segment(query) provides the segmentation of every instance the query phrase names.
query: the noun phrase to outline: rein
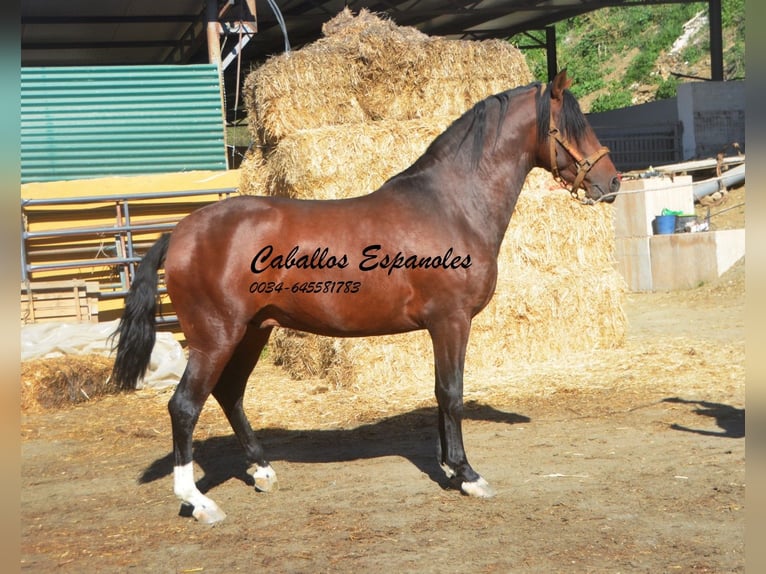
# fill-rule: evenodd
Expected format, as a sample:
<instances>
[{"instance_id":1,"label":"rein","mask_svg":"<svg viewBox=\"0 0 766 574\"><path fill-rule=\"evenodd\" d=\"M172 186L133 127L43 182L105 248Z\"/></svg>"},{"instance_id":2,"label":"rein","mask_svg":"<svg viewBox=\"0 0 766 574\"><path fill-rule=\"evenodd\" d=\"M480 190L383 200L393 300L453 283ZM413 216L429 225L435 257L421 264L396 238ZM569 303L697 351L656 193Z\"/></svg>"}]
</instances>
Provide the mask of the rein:
<instances>
[{"instance_id":1,"label":"rein","mask_svg":"<svg viewBox=\"0 0 766 574\"><path fill-rule=\"evenodd\" d=\"M551 109L548 135L551 161L551 171L555 180L563 187L568 190L573 198L583 203L590 204L595 202L583 196L579 193L580 187L585 177L598 160L609 153L609 149L605 145L585 159L580 154L561 133L554 122L552 109ZM567 183L560 174L557 163L557 142L572 157L577 167L577 171L575 179L570 189Z\"/></svg>"}]
</instances>

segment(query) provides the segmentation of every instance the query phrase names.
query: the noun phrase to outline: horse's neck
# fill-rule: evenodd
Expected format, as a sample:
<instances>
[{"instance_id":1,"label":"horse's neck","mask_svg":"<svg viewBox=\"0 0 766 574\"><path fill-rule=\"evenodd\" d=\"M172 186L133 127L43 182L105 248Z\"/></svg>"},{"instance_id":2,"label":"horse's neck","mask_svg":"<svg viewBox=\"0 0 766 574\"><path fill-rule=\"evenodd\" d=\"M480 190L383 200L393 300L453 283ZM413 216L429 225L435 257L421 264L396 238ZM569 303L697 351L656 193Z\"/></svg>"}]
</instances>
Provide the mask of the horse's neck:
<instances>
[{"instance_id":1,"label":"horse's neck","mask_svg":"<svg viewBox=\"0 0 766 574\"><path fill-rule=\"evenodd\" d=\"M509 110L504 122L515 127L504 129L499 139L495 140L494 130L488 134L481 162L476 169L458 165L450 168L446 180L444 200L453 202L459 207L462 217L477 235L483 238L488 247L498 252L525 180L534 165L534 146L536 130L534 114L526 116L520 111Z\"/></svg>"},{"instance_id":2,"label":"horse's neck","mask_svg":"<svg viewBox=\"0 0 766 574\"><path fill-rule=\"evenodd\" d=\"M426 195L419 195L424 211L436 213L448 223L467 229L497 255L525 179L535 163L536 127L536 113L529 113L529 105L534 106L533 93L516 95L516 98L533 98L525 102L520 99L510 103L502 121L498 121L499 110L493 109L487 118L481 157L477 166L472 157L472 133L466 124L471 122L472 118L465 116L450 128L453 132L451 139L444 134L409 168L389 180L377 191L382 194L403 192L412 201L411 193L415 188Z\"/></svg>"},{"instance_id":3,"label":"horse's neck","mask_svg":"<svg viewBox=\"0 0 766 574\"><path fill-rule=\"evenodd\" d=\"M501 181L495 181L488 185L474 188L475 196L481 196L481 202L474 202L474 210L479 217L475 217L473 228L476 234L484 238L484 242L497 254L499 251L524 182L531 168L521 165Z\"/></svg>"}]
</instances>

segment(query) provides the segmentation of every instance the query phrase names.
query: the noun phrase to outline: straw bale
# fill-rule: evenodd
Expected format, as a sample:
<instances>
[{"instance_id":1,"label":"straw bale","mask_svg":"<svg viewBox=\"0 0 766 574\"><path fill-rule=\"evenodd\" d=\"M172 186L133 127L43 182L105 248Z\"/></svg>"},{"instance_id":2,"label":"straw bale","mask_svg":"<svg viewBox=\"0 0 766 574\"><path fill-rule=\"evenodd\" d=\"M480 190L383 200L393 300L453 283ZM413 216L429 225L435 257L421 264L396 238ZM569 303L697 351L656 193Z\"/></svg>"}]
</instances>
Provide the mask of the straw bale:
<instances>
[{"instance_id":1,"label":"straw bale","mask_svg":"<svg viewBox=\"0 0 766 574\"><path fill-rule=\"evenodd\" d=\"M251 128L260 138L262 148L248 156L243 166L242 191L299 198L337 199L367 194L415 161L437 135L477 100L533 80L522 55L507 43L499 41L469 42L429 37L411 28L401 27L364 10L356 17L346 9L323 27L325 37L293 54L273 58L250 74L246 81ZM468 351L467 377L499 376L504 369L569 356L574 352L621 346L627 323L622 308L625 286L612 263L613 233L609 206L584 207L576 203L543 170L533 170L526 182L500 252L496 296L474 322ZM269 344L274 361L296 378L323 378L335 387L379 387L382 399L396 387L406 390L433 378L431 341L425 332L370 338L334 339L277 328Z\"/></svg>"},{"instance_id":2,"label":"straw bale","mask_svg":"<svg viewBox=\"0 0 766 574\"><path fill-rule=\"evenodd\" d=\"M363 7L356 15L347 7L322 26L323 36L330 37L339 42L348 43L364 35L370 35L383 37L389 40L408 41L421 41L427 39L427 35L412 27L398 26L391 20L384 15L371 12Z\"/></svg>"},{"instance_id":3,"label":"straw bale","mask_svg":"<svg viewBox=\"0 0 766 574\"><path fill-rule=\"evenodd\" d=\"M243 89L245 105L248 112L248 128L254 140L264 143L273 143L298 130L330 125L364 121L368 118L357 100L357 95L360 89L360 66L352 52L344 45L321 39L306 48L274 57L247 75Z\"/></svg>"},{"instance_id":4,"label":"straw bale","mask_svg":"<svg viewBox=\"0 0 766 574\"><path fill-rule=\"evenodd\" d=\"M492 302L474 319L467 354L466 377L491 377L518 366L563 359L573 353L618 348L624 343L626 322L622 306L622 281L609 266L601 269L563 269L557 273L546 273L536 270L516 269L515 281L508 280L498 287ZM346 339L333 339L286 330L277 330L272 339L275 361L294 378L323 377L336 388L365 387L383 382L387 385L423 384L433 380L432 346L428 334L424 331L389 336Z\"/></svg>"},{"instance_id":5,"label":"straw bale","mask_svg":"<svg viewBox=\"0 0 766 574\"><path fill-rule=\"evenodd\" d=\"M363 10L355 17L347 8L323 26L325 37L296 51L275 56L249 73L243 85L251 135L258 141L272 145L298 130L384 119L411 119L439 116L457 117L476 102L488 96L531 81L532 76L520 51L501 40L461 41L428 36L413 28L396 26L393 22Z\"/></svg>"},{"instance_id":6,"label":"straw bale","mask_svg":"<svg viewBox=\"0 0 766 574\"><path fill-rule=\"evenodd\" d=\"M532 267L547 272L563 267L578 268L590 266L613 265L614 233L610 207L588 208L572 200L568 192L560 187L548 171L536 168L527 177L504 239L504 248L511 245L511 249L503 249L504 255L500 258L506 258L519 268Z\"/></svg>"},{"instance_id":7,"label":"straw bale","mask_svg":"<svg viewBox=\"0 0 766 574\"><path fill-rule=\"evenodd\" d=\"M256 146L247 151L239 167L240 173L240 183L238 189L241 194L252 195L269 195L268 191L273 179L264 156L263 150L260 146Z\"/></svg>"},{"instance_id":8,"label":"straw bale","mask_svg":"<svg viewBox=\"0 0 766 574\"><path fill-rule=\"evenodd\" d=\"M310 334L298 331L279 329L272 337L269 344L269 349L272 354L274 364L281 367L295 378L300 379L326 377L329 370L338 359L340 348L339 339L314 336Z\"/></svg>"},{"instance_id":9,"label":"straw bale","mask_svg":"<svg viewBox=\"0 0 766 574\"><path fill-rule=\"evenodd\" d=\"M600 275L587 271L573 272L566 270L560 274L523 273L515 283L512 291L498 291L489 307L476 317L472 329L466 358L466 378L471 379L496 376L520 366L565 358L573 352L585 352L596 348L605 349L618 348L624 339L624 320L615 319L613 309L621 309L615 288L618 279L606 268ZM429 390L434 376L431 340L425 331L381 337L346 339L341 353L336 353L326 370L328 383L338 388L363 387L386 383L380 392L387 393L389 385L398 386L416 385ZM593 295L589 289L598 289Z\"/></svg>"},{"instance_id":10,"label":"straw bale","mask_svg":"<svg viewBox=\"0 0 766 574\"><path fill-rule=\"evenodd\" d=\"M452 122L451 118L442 117L425 120L367 122L343 126L330 126L309 130L302 130L282 139L264 160L268 178L268 194L297 198L334 199L366 194L376 189L392 176L410 166L425 150L434 138Z\"/></svg>"},{"instance_id":11,"label":"straw bale","mask_svg":"<svg viewBox=\"0 0 766 574\"><path fill-rule=\"evenodd\" d=\"M366 89L357 98L370 119L409 119L436 116L459 116L477 102L493 94L531 82L533 78L522 54L507 42L496 40L474 41L449 40L436 37L413 42L398 42L379 35L365 36L360 46L361 57L367 64L362 71L362 82Z\"/></svg>"},{"instance_id":12,"label":"straw bale","mask_svg":"<svg viewBox=\"0 0 766 574\"><path fill-rule=\"evenodd\" d=\"M102 355L71 356L24 361L21 365L21 406L23 411L57 408L86 401L98 396L118 393L119 389L109 380L114 360L103 356Z\"/></svg>"}]
</instances>

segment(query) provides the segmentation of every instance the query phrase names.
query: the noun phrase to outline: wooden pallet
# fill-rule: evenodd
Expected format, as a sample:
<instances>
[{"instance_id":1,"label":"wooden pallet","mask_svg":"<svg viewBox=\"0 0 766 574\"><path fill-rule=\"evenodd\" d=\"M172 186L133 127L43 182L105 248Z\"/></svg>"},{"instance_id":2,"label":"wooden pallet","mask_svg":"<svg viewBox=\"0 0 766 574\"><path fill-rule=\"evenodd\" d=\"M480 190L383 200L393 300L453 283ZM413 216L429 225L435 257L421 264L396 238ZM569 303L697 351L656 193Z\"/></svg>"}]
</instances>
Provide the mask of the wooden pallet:
<instances>
[{"instance_id":1,"label":"wooden pallet","mask_svg":"<svg viewBox=\"0 0 766 574\"><path fill-rule=\"evenodd\" d=\"M35 282L21 283L21 324L51 321L76 322L98 322L98 303L99 287L97 283L78 280Z\"/></svg>"}]
</instances>

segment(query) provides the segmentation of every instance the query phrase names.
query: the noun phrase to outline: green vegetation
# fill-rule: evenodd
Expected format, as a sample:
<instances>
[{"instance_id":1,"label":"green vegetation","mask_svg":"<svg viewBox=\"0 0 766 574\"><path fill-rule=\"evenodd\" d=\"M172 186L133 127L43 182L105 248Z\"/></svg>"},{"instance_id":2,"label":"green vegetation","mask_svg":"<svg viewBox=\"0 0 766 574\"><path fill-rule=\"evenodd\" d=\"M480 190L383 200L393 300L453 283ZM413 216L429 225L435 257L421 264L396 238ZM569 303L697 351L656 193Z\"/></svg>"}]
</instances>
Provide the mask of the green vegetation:
<instances>
[{"instance_id":1,"label":"green vegetation","mask_svg":"<svg viewBox=\"0 0 766 574\"><path fill-rule=\"evenodd\" d=\"M556 24L558 64L560 68L566 68L575 81L571 91L579 98L590 95L590 111L603 111L631 105L639 87L649 91L649 99L661 99L675 96L678 79L669 72L693 75L686 71L702 67L709 53L709 27L704 26L677 55L668 55L674 43L684 32L684 24L701 12L707 14L708 6L706 2L606 8L563 21ZM724 28L724 74L727 79L744 79L745 0L722 0L722 20ZM537 79L545 80L547 75L546 55L544 49L525 51L531 71ZM529 45L529 38L520 35L510 40L517 45ZM539 31L535 36L544 46L544 35ZM665 63L665 69L660 69L660 63Z\"/></svg>"},{"instance_id":2,"label":"green vegetation","mask_svg":"<svg viewBox=\"0 0 766 574\"><path fill-rule=\"evenodd\" d=\"M671 76L666 79L660 81L659 85L655 94L655 99L665 99L675 97L677 92L677 86L679 82L678 78Z\"/></svg>"},{"instance_id":3,"label":"green vegetation","mask_svg":"<svg viewBox=\"0 0 766 574\"><path fill-rule=\"evenodd\" d=\"M632 106L632 93L626 90L614 90L597 96L592 103L589 112L600 112Z\"/></svg>"}]
</instances>

